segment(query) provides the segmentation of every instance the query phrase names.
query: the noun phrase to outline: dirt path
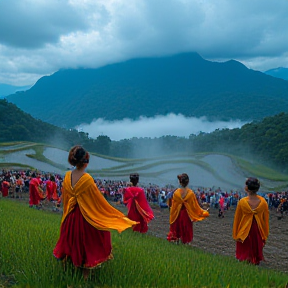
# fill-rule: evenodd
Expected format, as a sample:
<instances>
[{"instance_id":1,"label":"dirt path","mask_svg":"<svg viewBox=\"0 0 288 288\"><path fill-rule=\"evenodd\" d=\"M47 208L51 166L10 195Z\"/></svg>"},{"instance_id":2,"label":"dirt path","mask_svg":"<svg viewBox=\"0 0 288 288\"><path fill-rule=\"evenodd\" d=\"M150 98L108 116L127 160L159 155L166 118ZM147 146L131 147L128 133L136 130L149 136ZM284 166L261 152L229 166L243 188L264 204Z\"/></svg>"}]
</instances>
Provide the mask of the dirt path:
<instances>
[{"instance_id":1,"label":"dirt path","mask_svg":"<svg viewBox=\"0 0 288 288\"><path fill-rule=\"evenodd\" d=\"M199 248L211 253L225 255L235 257L235 243L232 237L232 228L235 209L233 206L232 209L225 212L225 217L220 219L218 217L218 209L211 209L209 218L193 224L194 232L194 237L191 245ZM266 261L261 263L260 266L288 273L288 215L280 220L279 221L275 210L270 211L270 233L265 247L264 248L264 256ZM154 207L155 219L150 222L148 234L165 239L169 229L169 213L168 209L161 209L157 207Z\"/></svg>"}]
</instances>

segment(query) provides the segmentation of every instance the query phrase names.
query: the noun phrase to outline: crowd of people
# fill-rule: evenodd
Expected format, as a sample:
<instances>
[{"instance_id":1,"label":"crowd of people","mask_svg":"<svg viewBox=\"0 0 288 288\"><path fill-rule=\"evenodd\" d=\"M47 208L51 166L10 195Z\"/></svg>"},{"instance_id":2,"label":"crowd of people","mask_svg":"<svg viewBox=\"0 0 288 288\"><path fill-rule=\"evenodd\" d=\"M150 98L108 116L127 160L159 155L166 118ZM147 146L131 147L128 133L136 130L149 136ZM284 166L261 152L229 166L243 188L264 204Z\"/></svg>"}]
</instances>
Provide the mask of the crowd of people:
<instances>
[{"instance_id":1,"label":"crowd of people","mask_svg":"<svg viewBox=\"0 0 288 288\"><path fill-rule=\"evenodd\" d=\"M61 189L63 180L62 176L58 174L44 173L40 171L28 170L2 170L2 172L0 175L0 194L2 194L2 197L19 198L19 199L23 198L25 194L29 194L29 207L34 207L40 209L42 205L42 201L46 199L49 201L53 201L57 202L58 207L61 202Z\"/></svg>"},{"instance_id":2,"label":"crowd of people","mask_svg":"<svg viewBox=\"0 0 288 288\"><path fill-rule=\"evenodd\" d=\"M177 175L179 187L168 185L161 187L153 184L145 185L139 185L139 173L131 173L128 181L116 181L101 179L94 179L90 174L85 172L90 160L90 154L81 146L73 146L69 152L68 161L74 168L66 172L65 176L37 171L2 170L0 177L0 190L2 197L23 198L24 193L29 193L29 207L41 209L43 201L54 202L56 211L62 205L63 212L59 238L53 251L53 255L58 259L64 262L69 259L77 267L82 268L84 277L88 277L91 268L97 267L106 261L113 258L111 236L110 231L115 230L120 233L129 228L136 232L143 233L148 232L148 223L153 220L154 216L152 205L158 205L162 209L169 209L170 219L169 217L170 229L167 233L167 241L174 242L190 243L193 239L193 222L209 219L209 209L219 209L218 218L225 218L225 211L232 206L236 207L233 226L233 237L236 243L236 258L240 261L247 261L257 266L263 259L263 248L269 234L269 209L281 209L281 217L287 210L287 204L288 192L282 192L259 194L260 184L259 179L251 177L246 180L243 191L222 191L220 187L216 189L196 187L189 188L189 176L185 173ZM127 216L113 206L110 201L114 201L127 207Z\"/></svg>"},{"instance_id":3,"label":"crowd of people","mask_svg":"<svg viewBox=\"0 0 288 288\"><path fill-rule=\"evenodd\" d=\"M27 170L7 170L3 169L0 173L0 197L23 198L23 193L29 193L30 182L34 178L38 179L39 183L40 198L44 198L48 200L61 202L61 194L62 184L64 176L59 174L41 171ZM228 191L220 188L195 187L191 186L200 205L205 207L208 206L219 210L219 215L224 216L223 212L227 210L232 206L236 207L239 200L246 195L245 191L237 189ZM177 188L169 184L163 187L151 183L147 184L139 183L144 190L146 198L149 203L158 205L162 208L167 208L171 207L171 202L173 193ZM96 185L107 200L117 202L123 204L123 190L130 185L131 181L103 179L93 178ZM288 213L288 191L280 191L282 192L260 193L268 203L269 209L278 209L281 214Z\"/></svg>"}]
</instances>

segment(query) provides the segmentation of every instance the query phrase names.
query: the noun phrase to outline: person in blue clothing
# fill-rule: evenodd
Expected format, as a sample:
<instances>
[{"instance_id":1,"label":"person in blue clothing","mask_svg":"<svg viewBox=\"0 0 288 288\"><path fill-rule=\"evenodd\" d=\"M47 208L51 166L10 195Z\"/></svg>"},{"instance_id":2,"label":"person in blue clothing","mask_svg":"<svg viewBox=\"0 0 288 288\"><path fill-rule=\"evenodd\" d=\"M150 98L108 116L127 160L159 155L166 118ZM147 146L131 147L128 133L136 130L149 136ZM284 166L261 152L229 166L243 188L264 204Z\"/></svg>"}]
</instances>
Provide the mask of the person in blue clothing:
<instances>
[{"instance_id":1,"label":"person in blue clothing","mask_svg":"<svg viewBox=\"0 0 288 288\"><path fill-rule=\"evenodd\" d=\"M165 191L161 191L163 192L160 192L158 197L158 201L160 208L168 208L167 199L165 193L166 195Z\"/></svg>"}]
</instances>

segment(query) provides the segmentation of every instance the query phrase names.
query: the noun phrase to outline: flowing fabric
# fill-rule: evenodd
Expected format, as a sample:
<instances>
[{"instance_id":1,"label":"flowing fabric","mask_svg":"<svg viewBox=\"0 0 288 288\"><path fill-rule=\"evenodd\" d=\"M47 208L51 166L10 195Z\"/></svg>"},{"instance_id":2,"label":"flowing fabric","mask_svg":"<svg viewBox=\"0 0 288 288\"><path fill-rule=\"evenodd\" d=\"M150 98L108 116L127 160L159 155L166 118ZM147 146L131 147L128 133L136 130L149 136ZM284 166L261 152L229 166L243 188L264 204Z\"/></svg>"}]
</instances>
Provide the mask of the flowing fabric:
<instances>
[{"instance_id":1,"label":"flowing fabric","mask_svg":"<svg viewBox=\"0 0 288 288\"><path fill-rule=\"evenodd\" d=\"M262 238L256 221L255 217L253 217L251 228L247 237L244 241L243 243L238 241L236 243L236 258L240 261L247 261L252 264L259 265L260 261L265 260L263 254L263 249L265 242Z\"/></svg>"},{"instance_id":2,"label":"flowing fabric","mask_svg":"<svg viewBox=\"0 0 288 288\"><path fill-rule=\"evenodd\" d=\"M66 218L76 205L78 203L81 212L86 221L99 230L104 230L109 231L112 229L121 232L137 224L137 222L131 220L118 210L110 205L101 193L95 183L92 177L87 173L84 174L72 188L71 182L71 171L66 173L63 183L62 199L63 203L63 214L61 223L63 223Z\"/></svg>"},{"instance_id":3,"label":"flowing fabric","mask_svg":"<svg viewBox=\"0 0 288 288\"><path fill-rule=\"evenodd\" d=\"M170 211L170 230L167 237L167 241L178 241L180 238L183 243L190 243L193 239L193 222L201 221L209 216L209 212L201 208L194 193L191 189L187 189L187 195L182 199L181 193L181 189L177 189L173 195L172 201L172 205Z\"/></svg>"},{"instance_id":4,"label":"flowing fabric","mask_svg":"<svg viewBox=\"0 0 288 288\"><path fill-rule=\"evenodd\" d=\"M128 214L128 218L138 222L140 223L138 224L133 227L133 231L136 231L142 233L146 233L148 230L148 223L154 218L154 214L147 200L143 189L139 187L130 187L126 188L123 197L123 201L126 205L127 203Z\"/></svg>"},{"instance_id":5,"label":"flowing fabric","mask_svg":"<svg viewBox=\"0 0 288 288\"><path fill-rule=\"evenodd\" d=\"M63 210L63 214L61 222L60 235L59 239L53 251L53 255L59 260L70 258L73 264L78 267L93 268L108 260L113 258L112 254L111 235L109 230L116 229L119 233L137 224L137 222L128 219L124 214L113 207L108 203L97 187L93 179L89 174L85 173L73 187L71 184L71 170L65 174L62 190Z\"/></svg>"},{"instance_id":6,"label":"flowing fabric","mask_svg":"<svg viewBox=\"0 0 288 288\"><path fill-rule=\"evenodd\" d=\"M82 214L77 203L74 209L65 220L61 226L60 237L54 249L53 253L56 258L62 260L69 257L74 265L77 267L90 268L94 268L106 261L113 258L112 254L111 233L108 231L103 231L96 229L86 221Z\"/></svg>"},{"instance_id":7,"label":"flowing fabric","mask_svg":"<svg viewBox=\"0 0 288 288\"><path fill-rule=\"evenodd\" d=\"M247 238L252 224L253 218L254 216L257 223L261 236L264 241L268 238L269 232L269 212L268 205L265 199L258 195L257 196L260 201L260 203L256 209L251 208L248 202L248 197L244 197L238 202L234 217L233 230L233 236L234 240L242 242Z\"/></svg>"},{"instance_id":8,"label":"flowing fabric","mask_svg":"<svg viewBox=\"0 0 288 288\"><path fill-rule=\"evenodd\" d=\"M238 203L235 213L233 227L233 237L236 241L236 258L241 261L245 260L251 263L258 265L260 261L264 260L263 253L263 248L269 234L269 212L268 205L266 201L263 197L256 195L260 201L260 203L256 209L251 208L248 202L248 197L242 198Z\"/></svg>"},{"instance_id":9,"label":"flowing fabric","mask_svg":"<svg viewBox=\"0 0 288 288\"><path fill-rule=\"evenodd\" d=\"M41 179L37 178L33 178L30 180L29 187L29 204L30 206L35 205L39 205L40 201L44 199L45 199L44 195L43 195L41 190L39 186L41 182Z\"/></svg>"}]
</instances>

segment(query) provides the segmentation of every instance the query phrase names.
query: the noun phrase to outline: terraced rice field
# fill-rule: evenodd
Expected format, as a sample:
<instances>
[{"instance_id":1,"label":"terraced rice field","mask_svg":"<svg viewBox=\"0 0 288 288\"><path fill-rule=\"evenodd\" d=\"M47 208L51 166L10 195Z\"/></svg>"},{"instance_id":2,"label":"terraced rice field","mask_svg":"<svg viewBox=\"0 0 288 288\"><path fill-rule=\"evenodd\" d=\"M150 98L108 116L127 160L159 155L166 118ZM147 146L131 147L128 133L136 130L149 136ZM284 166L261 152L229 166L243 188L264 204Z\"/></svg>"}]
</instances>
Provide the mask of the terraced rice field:
<instances>
[{"instance_id":1,"label":"terraced rice field","mask_svg":"<svg viewBox=\"0 0 288 288\"><path fill-rule=\"evenodd\" d=\"M287 185L288 181L288 177L280 174L278 181L256 175L244 169L239 163L239 159L230 155L226 155L209 153L202 154L180 155L168 155L164 157L160 157L141 159L126 159L107 157L102 155L92 154L87 171L95 177L114 180L128 180L130 172L138 172L140 175L140 183L151 183L163 186L169 184L177 186L178 184L176 175L184 172L188 174L190 178L191 187L220 187L225 190L238 189L242 189L246 177L253 176L260 178L262 185L262 189L267 191L275 188L279 186ZM15 143L2 143L0 146L0 168L4 168L37 169L42 171L63 174L71 168L67 161L68 155L68 151L41 144L25 142L19 142ZM253 166L253 162L249 165Z\"/></svg>"}]
</instances>

